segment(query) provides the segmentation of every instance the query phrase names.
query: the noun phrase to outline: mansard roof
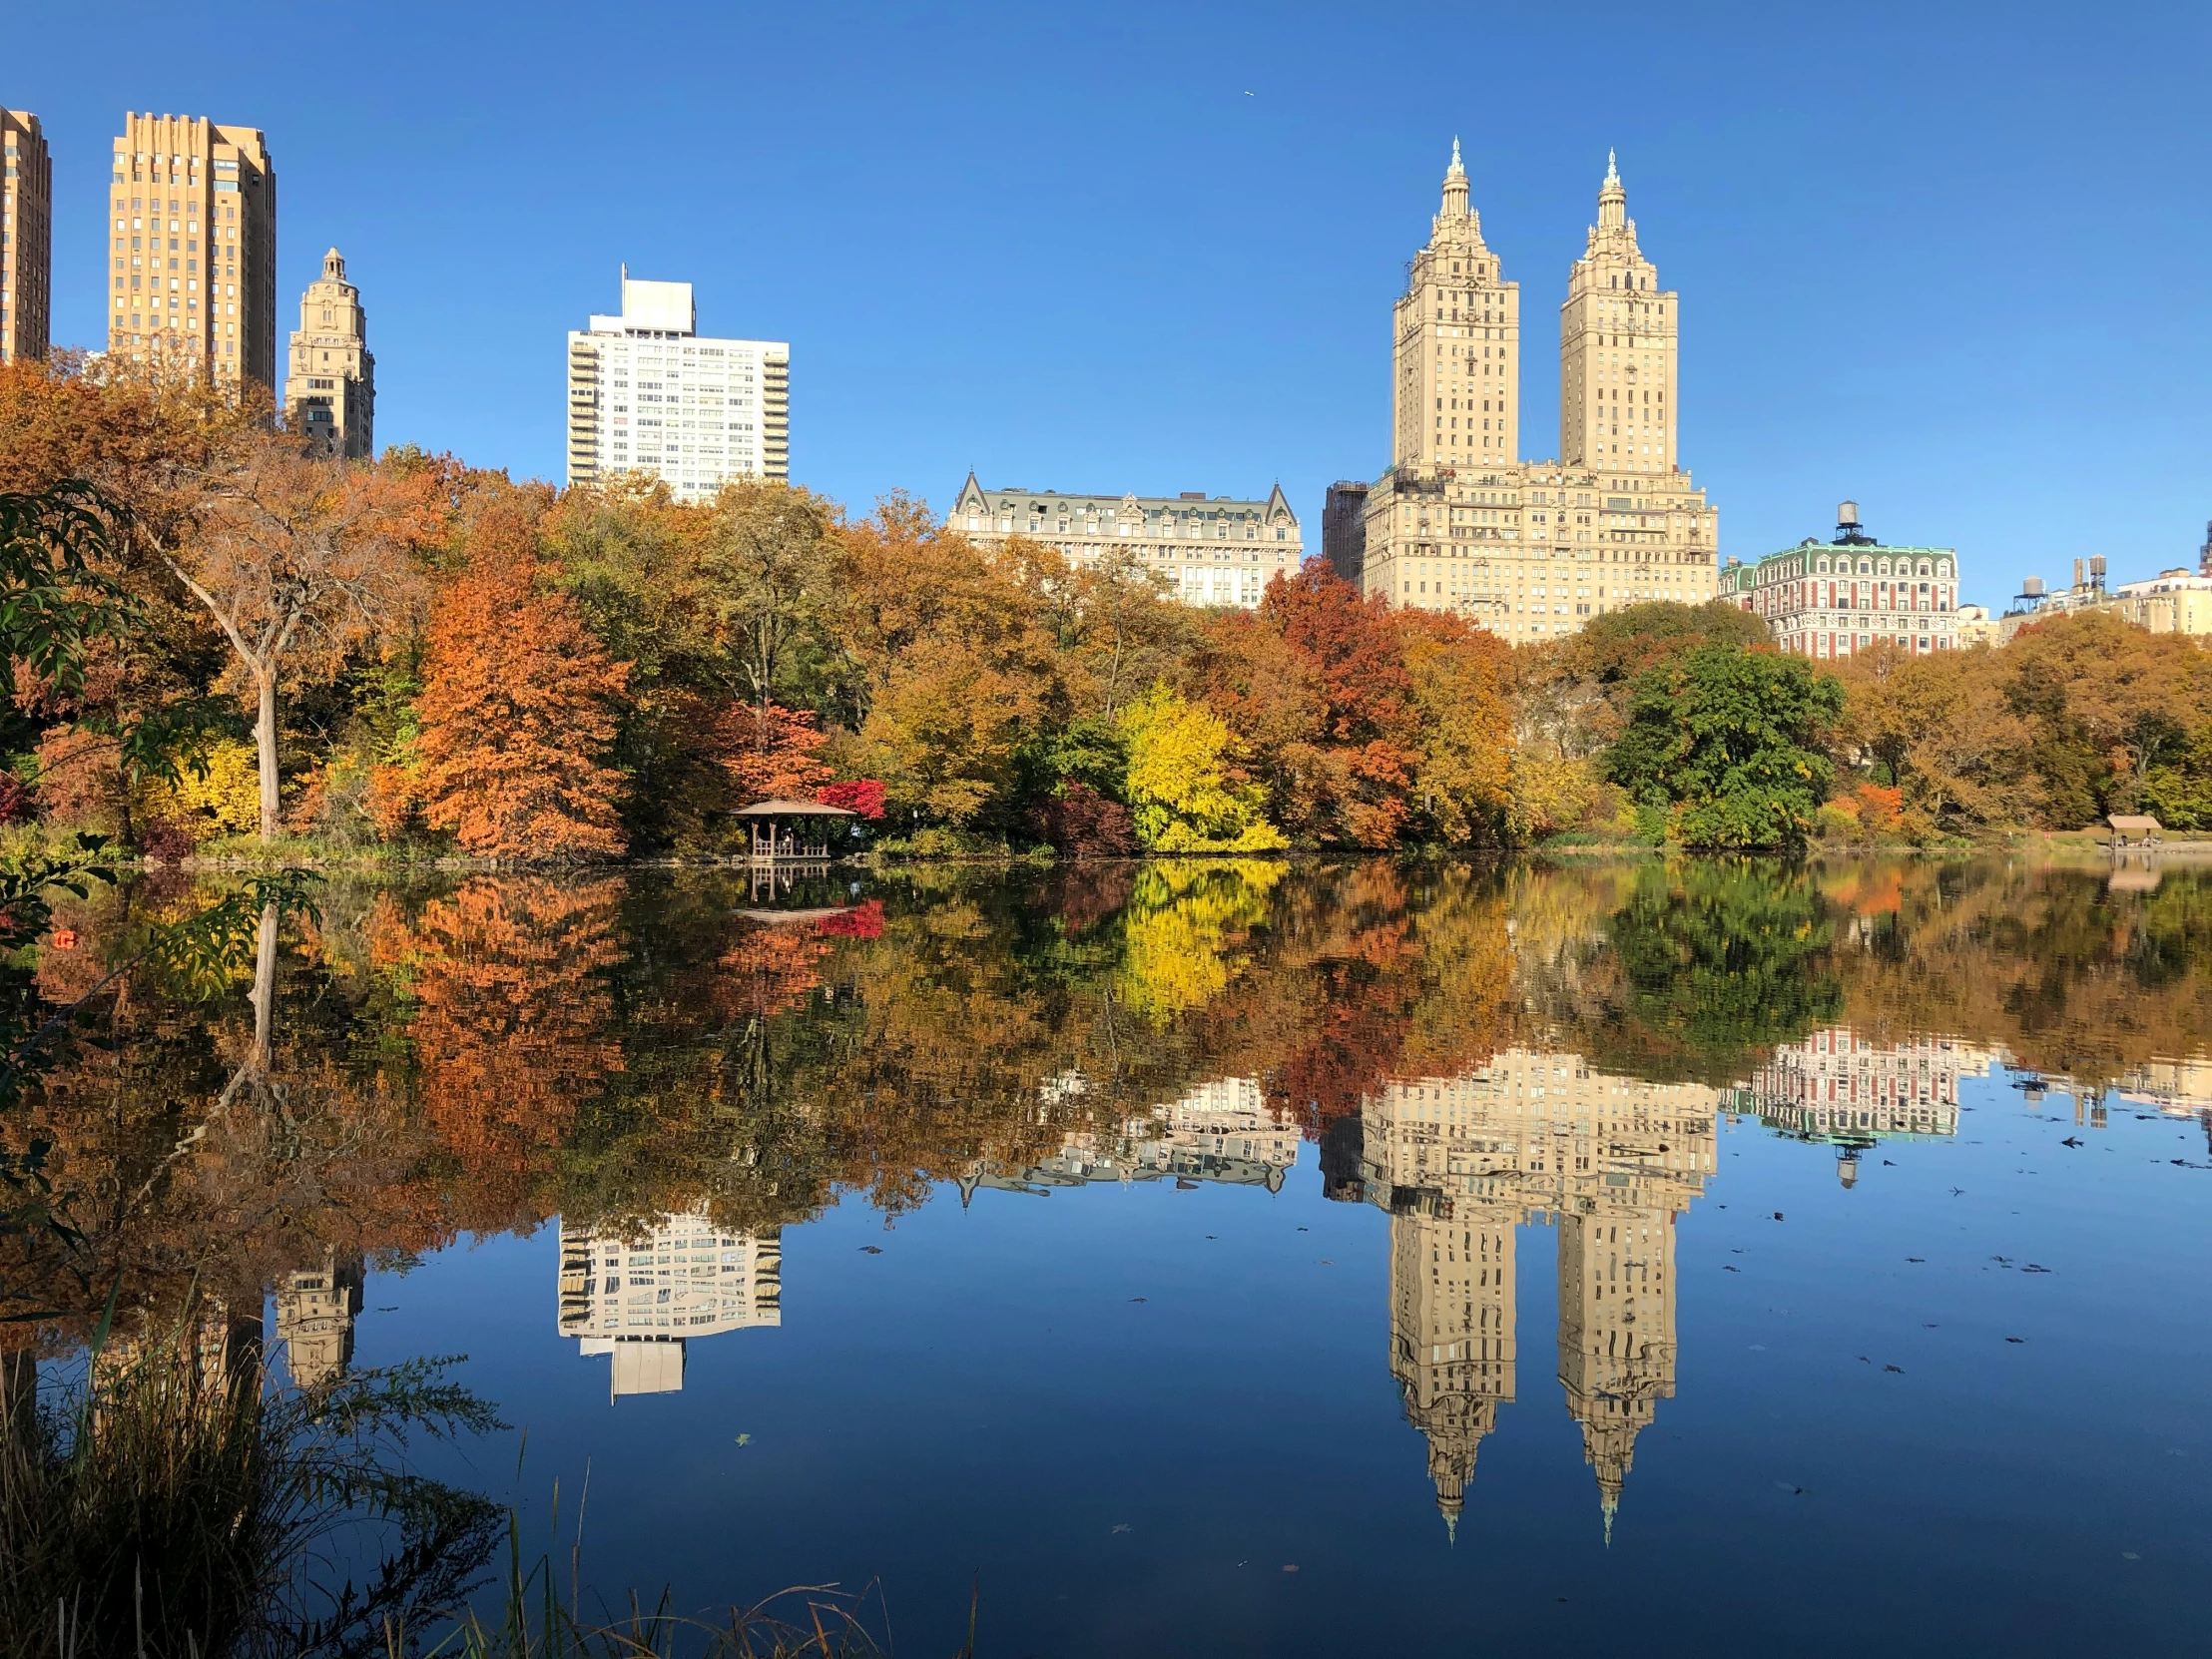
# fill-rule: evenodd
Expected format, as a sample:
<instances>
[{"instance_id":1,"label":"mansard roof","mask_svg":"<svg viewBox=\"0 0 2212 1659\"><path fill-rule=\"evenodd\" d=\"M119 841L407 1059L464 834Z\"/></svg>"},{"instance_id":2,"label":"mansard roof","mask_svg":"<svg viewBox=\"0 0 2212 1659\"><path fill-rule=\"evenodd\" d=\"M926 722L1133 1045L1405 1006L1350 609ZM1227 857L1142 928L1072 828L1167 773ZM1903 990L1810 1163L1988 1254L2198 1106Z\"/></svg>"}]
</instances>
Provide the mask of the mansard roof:
<instances>
[{"instance_id":1,"label":"mansard roof","mask_svg":"<svg viewBox=\"0 0 2212 1659\"><path fill-rule=\"evenodd\" d=\"M1195 493L1172 496L1140 496L1128 491L1120 494L1029 490L1013 487L987 489L979 485L972 470L956 498L956 510L971 511L970 501L979 501L983 510L1027 516L1033 506L1050 512L1060 508L1085 509L1095 513L1133 506L1147 512L1181 512L1207 516L1252 516L1264 522L1298 524L1298 518L1278 481L1265 499L1238 498Z\"/></svg>"}]
</instances>

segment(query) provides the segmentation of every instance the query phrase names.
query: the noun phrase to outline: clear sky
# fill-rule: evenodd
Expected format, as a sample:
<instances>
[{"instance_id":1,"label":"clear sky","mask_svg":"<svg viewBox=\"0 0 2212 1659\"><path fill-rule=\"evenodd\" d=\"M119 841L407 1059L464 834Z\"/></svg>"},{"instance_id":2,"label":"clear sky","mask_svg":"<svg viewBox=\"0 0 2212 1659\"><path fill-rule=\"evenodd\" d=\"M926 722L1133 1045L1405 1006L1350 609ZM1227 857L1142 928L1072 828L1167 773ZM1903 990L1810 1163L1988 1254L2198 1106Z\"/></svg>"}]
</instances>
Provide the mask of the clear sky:
<instances>
[{"instance_id":1,"label":"clear sky","mask_svg":"<svg viewBox=\"0 0 2212 1659\"><path fill-rule=\"evenodd\" d=\"M2119 579L2193 561L2212 511L2212 9L2199 0L2111 5L1096 6L396 3L328 9L236 2L218 10L13 3L0 33L0 102L42 115L56 163L56 339L98 343L105 163L125 109L192 114L266 130L278 172L281 328L332 243L363 289L378 370L378 435L553 479L562 469L564 331L618 304L617 272L696 283L702 330L792 342L794 477L858 506L899 487L944 505L971 464L989 485L1259 495L1280 477L1317 546L1325 485L1387 464L1389 304L1428 226L1453 135L1461 138L1486 239L1524 293L1523 435L1530 457L1556 452L1555 312L1614 146L1645 251L1682 298L1682 456L1720 509L1722 550L1748 559L1829 527L1845 495L1884 539L1958 546L1969 598L2001 603L2026 572L2063 580L2075 556L2106 552Z\"/></svg>"}]
</instances>

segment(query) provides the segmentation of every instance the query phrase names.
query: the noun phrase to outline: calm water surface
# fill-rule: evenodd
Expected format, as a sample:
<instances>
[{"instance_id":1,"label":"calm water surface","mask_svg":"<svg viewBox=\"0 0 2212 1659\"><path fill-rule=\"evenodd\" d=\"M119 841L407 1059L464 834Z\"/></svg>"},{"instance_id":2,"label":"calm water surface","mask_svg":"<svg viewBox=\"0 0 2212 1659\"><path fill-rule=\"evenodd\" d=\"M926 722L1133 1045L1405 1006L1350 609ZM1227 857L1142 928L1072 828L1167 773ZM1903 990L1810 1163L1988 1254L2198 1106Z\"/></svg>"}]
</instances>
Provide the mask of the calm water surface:
<instances>
[{"instance_id":1,"label":"calm water surface","mask_svg":"<svg viewBox=\"0 0 2212 1659\"><path fill-rule=\"evenodd\" d=\"M807 1583L878 1584L903 1653L949 1651L979 1583L982 1653L2203 1653L2211 1550L2212 877L2189 868L2051 869L1998 861L1465 867L1192 863L1001 876L951 871L764 895L725 878L639 874L379 890L334 886L279 960L264 1067L250 1005L125 1007L140 1045L72 1065L41 1107L80 1188L108 1196L109 1248L148 1307L195 1269L301 1374L445 1353L519 1431L424 1461L516 1504L547 1547L557 1480L564 1562L584 1485L584 1577L611 1601L666 1585L689 1608ZM40 968L59 998L131 920L114 904L75 917L88 942Z\"/></svg>"}]
</instances>

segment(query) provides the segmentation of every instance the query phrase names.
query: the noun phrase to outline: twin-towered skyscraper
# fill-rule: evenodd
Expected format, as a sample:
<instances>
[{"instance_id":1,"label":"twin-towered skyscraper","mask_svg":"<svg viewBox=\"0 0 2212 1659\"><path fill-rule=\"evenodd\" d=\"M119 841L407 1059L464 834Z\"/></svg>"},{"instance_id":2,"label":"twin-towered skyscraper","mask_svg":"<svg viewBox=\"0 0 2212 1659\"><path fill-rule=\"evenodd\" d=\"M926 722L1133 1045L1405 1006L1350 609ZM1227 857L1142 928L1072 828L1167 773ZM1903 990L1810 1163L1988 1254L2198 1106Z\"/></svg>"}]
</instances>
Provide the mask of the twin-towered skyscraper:
<instances>
[{"instance_id":1,"label":"twin-towered skyscraper","mask_svg":"<svg viewBox=\"0 0 2212 1659\"><path fill-rule=\"evenodd\" d=\"M1679 465L1677 438L1678 295L1660 287L1656 270L1640 249L1617 168L1609 161L1583 257L1573 263L1560 318L1560 458L1526 463L1520 459L1520 291L1484 239L1456 142L1429 242L1411 261L1406 288L1394 304L1391 467L1367 493L1352 554L1331 550L1341 569L1360 570L1365 590L1399 606L1452 611L1519 644L1577 631L1591 616L1643 600L1707 601L1716 591L1717 516Z\"/></svg>"}]
</instances>

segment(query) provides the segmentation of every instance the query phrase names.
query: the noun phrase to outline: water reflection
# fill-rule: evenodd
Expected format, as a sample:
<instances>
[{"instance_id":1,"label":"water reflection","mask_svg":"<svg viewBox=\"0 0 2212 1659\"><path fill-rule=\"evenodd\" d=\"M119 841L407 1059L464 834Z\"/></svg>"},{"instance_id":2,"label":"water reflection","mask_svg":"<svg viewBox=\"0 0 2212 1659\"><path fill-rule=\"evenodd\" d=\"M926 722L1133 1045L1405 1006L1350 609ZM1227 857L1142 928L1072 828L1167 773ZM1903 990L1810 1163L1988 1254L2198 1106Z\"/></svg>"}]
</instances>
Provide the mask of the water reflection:
<instances>
[{"instance_id":1,"label":"water reflection","mask_svg":"<svg viewBox=\"0 0 2212 1659\"><path fill-rule=\"evenodd\" d=\"M84 1342L108 1287L120 1284L119 1344L202 1286L207 1364L225 1366L260 1341L264 1295L295 1380L327 1380L351 1363L367 1274L476 1236L558 1229L552 1329L608 1371L612 1397L680 1390L693 1339L781 1326L784 1237L838 1204L870 1204L890 1222L932 1200L1120 1184L1282 1190L1310 1167L1326 1196L1387 1215L1389 1372L1428 1447L1428 1471L1447 1529L1457 1529L1482 1444L1523 1388L1514 1290L1521 1228L1551 1231L1559 1286L1555 1370L1609 1531L1643 1435L1677 1387L1678 1226L1716 1178L1717 1131L1731 1117L1833 1152L1850 1187L1879 1143L1957 1138L1961 1081L2014 1067L2026 1108L2063 1089L2091 1132L2119 1105L2212 1122L2212 878L2194 868L2112 873L1981 861L1864 861L1802 867L1735 861L1472 868L1214 862L996 873L944 868L860 883L637 874L330 888L311 927L265 947L231 1000L196 1004L172 986L134 987L5 1132L13 1149L46 1141L84 1246L15 1264L0 1347L64 1354ZM41 993L67 1002L129 952L134 927L183 895L150 883L64 916L84 944L36 962Z\"/></svg>"},{"instance_id":2,"label":"water reflection","mask_svg":"<svg viewBox=\"0 0 2212 1659\"><path fill-rule=\"evenodd\" d=\"M1300 1139L1297 1129L1269 1107L1257 1078L1229 1078L1203 1084L1182 1099L1124 1119L1110 1131L1068 1130L1054 1152L1015 1171L980 1160L958 1182L964 1204L978 1188L1034 1193L1101 1182L1125 1184L1169 1180L1180 1186L1208 1183L1260 1186L1271 1192L1280 1191L1288 1171L1297 1164ZM1058 1093L1081 1092L1081 1078L1061 1081Z\"/></svg>"},{"instance_id":3,"label":"water reflection","mask_svg":"<svg viewBox=\"0 0 2212 1659\"><path fill-rule=\"evenodd\" d=\"M1675 1220L1700 1195L1715 1169L1716 1093L1695 1083L1653 1083L1593 1070L1580 1054L1512 1048L1466 1076L1386 1085L1361 1113L1358 1170L1333 1185L1333 1197L1368 1200L1389 1213L1391 1366L1410 1420L1428 1436L1430 1473L1447 1527L1455 1528L1479 1445L1515 1389L1515 1238L1521 1224L1555 1227L1559 1292L1558 1375L1595 1478L1608 1536L1639 1433L1675 1385Z\"/></svg>"},{"instance_id":4,"label":"water reflection","mask_svg":"<svg viewBox=\"0 0 2212 1659\"><path fill-rule=\"evenodd\" d=\"M1886 1139L1955 1136L1958 1126L1958 1081L1961 1076L1986 1077L1996 1054L1946 1037L1881 1045L1845 1025L1815 1031L1798 1042L1780 1045L1746 1084L1728 1093L1727 1107L1789 1137L1836 1147L1839 1178L1847 1188L1858 1181L1860 1154Z\"/></svg>"},{"instance_id":5,"label":"water reflection","mask_svg":"<svg viewBox=\"0 0 2212 1659\"><path fill-rule=\"evenodd\" d=\"M742 1329L781 1324L782 1230L724 1232L705 1214L670 1216L642 1230L561 1223L557 1327L563 1337L577 1339L580 1357L610 1359L610 1398L682 1389L689 1341Z\"/></svg>"}]
</instances>

